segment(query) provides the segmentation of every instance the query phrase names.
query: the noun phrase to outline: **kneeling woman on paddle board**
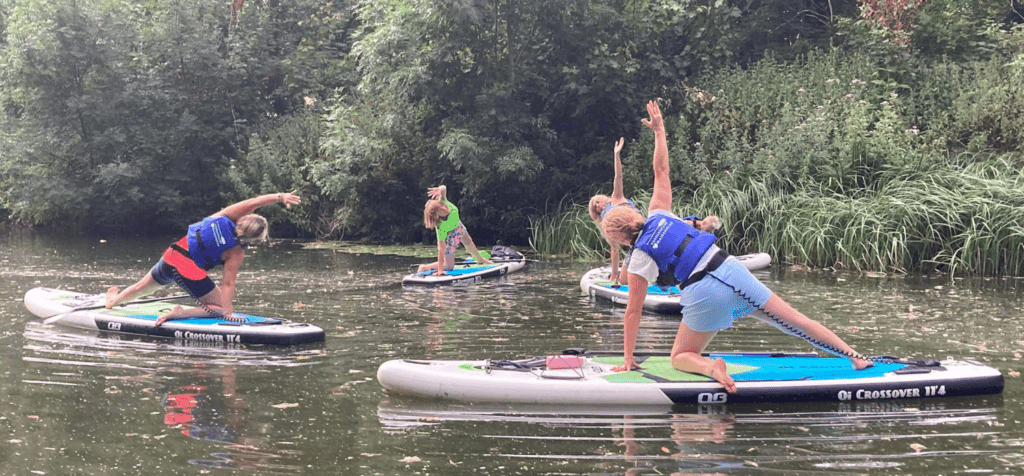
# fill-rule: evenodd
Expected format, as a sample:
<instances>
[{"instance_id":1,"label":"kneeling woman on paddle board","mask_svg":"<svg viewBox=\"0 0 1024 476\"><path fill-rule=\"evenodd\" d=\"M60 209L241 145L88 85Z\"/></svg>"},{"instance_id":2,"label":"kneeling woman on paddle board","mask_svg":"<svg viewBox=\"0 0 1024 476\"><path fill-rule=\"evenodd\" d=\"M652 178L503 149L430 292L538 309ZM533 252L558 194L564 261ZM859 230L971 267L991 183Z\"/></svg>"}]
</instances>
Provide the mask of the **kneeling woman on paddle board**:
<instances>
[{"instance_id":1,"label":"kneeling woman on paddle board","mask_svg":"<svg viewBox=\"0 0 1024 476\"><path fill-rule=\"evenodd\" d=\"M275 203L283 203L288 208L300 202L300 197L293 192L264 195L248 199L229 206L197 223L190 225L186 236L169 247L155 266L138 282L120 292L115 285L108 289L105 307L109 309L120 303L150 294L165 285L175 282L199 302L201 307L186 310L177 305L173 310L157 319L157 326L170 319L217 316L229 321L244 322L246 318L232 316L236 279L244 258L244 243L249 242L261 242L267 240L267 222L265 218L254 213L258 208ZM221 285L217 286L207 275L207 271L219 265L224 265Z\"/></svg>"},{"instance_id":2,"label":"kneeling woman on paddle board","mask_svg":"<svg viewBox=\"0 0 1024 476\"><path fill-rule=\"evenodd\" d=\"M654 167L654 186L647 219L630 207L617 207L606 213L602 224L605 235L618 244L632 247L628 265L629 292L624 320L624 365L613 370L622 371L638 367L633 356L643 305L649 283L677 284L681 290L682 319L671 353L673 367L686 372L703 374L719 382L732 394L736 391L735 381L729 376L723 359L710 360L700 354L718 331L730 327L733 321L750 313L790 334L801 337L822 350L848 358L856 369L868 368L872 363L856 352L831 331L797 311L761 283L737 260L715 246L713 234L696 229L671 212L672 194L666 134L658 105L652 100L646 105L650 118L642 121L655 134Z\"/></svg>"},{"instance_id":3,"label":"kneeling woman on paddle board","mask_svg":"<svg viewBox=\"0 0 1024 476\"><path fill-rule=\"evenodd\" d=\"M420 265L417 272L436 270L436 275L446 275L445 271L454 269L454 253L460 244L464 243L467 249L477 262L486 263L494 263L492 261L481 256L468 232L460 221L458 208L446 199L446 186L428 188L428 194L431 199L426 202L424 210L424 220L425 226L436 230L437 237L438 257L437 262Z\"/></svg>"}]
</instances>

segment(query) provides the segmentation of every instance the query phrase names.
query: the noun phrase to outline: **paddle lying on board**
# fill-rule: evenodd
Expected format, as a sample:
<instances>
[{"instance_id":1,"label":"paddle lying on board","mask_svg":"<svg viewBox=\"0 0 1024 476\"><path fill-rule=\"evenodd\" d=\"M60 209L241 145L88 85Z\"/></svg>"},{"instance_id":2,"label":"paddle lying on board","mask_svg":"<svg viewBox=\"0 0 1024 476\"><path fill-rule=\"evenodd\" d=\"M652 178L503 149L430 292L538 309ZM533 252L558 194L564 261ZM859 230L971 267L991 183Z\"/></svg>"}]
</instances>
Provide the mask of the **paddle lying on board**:
<instances>
[{"instance_id":1,"label":"paddle lying on board","mask_svg":"<svg viewBox=\"0 0 1024 476\"><path fill-rule=\"evenodd\" d=\"M43 324L50 324L57 321L74 312L86 310L97 309L105 307L105 303L103 304L77 307L63 312L47 318L43 322ZM185 298L189 298L192 296L185 294L162 297L139 299L118 304L118 306L123 306L129 304L136 304L168 300L172 300Z\"/></svg>"}]
</instances>

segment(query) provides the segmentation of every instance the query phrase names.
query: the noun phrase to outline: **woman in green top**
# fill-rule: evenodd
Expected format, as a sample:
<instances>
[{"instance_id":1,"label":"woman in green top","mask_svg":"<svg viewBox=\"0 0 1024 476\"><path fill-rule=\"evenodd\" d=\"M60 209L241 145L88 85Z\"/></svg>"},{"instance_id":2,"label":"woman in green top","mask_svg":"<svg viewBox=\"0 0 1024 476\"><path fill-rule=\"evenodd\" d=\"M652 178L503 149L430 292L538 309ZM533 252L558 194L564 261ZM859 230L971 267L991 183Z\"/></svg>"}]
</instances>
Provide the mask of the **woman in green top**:
<instances>
[{"instance_id":1,"label":"woman in green top","mask_svg":"<svg viewBox=\"0 0 1024 476\"><path fill-rule=\"evenodd\" d=\"M457 207L446 199L446 187L443 185L427 189L431 199L426 202L424 212L424 222L426 227L435 229L437 234L438 262L420 265L418 272L430 270L437 270L437 275L446 275L445 271L453 269L454 265L454 253L460 243L465 243L466 248L476 261L482 263L493 263L492 261L481 256L468 232L460 220Z\"/></svg>"}]
</instances>

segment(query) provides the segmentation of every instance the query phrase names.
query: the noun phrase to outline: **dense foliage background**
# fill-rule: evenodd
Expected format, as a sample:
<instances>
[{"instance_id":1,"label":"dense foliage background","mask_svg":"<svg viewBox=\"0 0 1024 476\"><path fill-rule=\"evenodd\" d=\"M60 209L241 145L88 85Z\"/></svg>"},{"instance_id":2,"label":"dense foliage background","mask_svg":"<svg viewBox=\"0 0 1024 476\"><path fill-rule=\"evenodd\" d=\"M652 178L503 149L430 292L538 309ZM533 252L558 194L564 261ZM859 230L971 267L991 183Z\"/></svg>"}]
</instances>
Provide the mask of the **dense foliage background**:
<instances>
[{"instance_id":1,"label":"dense foliage background","mask_svg":"<svg viewBox=\"0 0 1024 476\"><path fill-rule=\"evenodd\" d=\"M639 123L645 100L660 97L668 123L679 211L721 215L727 224L722 240L732 252L763 250L790 262L864 269L943 269L995 274L1024 274L1024 183L1019 152L1024 134L1024 9L1019 1L897 0L374 0L233 0L118 1L114 0L0 0L0 221L78 232L172 232L225 204L258 193L297 189L307 201L293 214L267 208L276 235L408 242L432 240L421 219L426 187L445 183L478 243L530 243L541 252L597 255L604 246L581 206L594 193L610 191L612 143L626 136L626 194L641 197L650 186L650 137Z\"/></svg>"}]
</instances>

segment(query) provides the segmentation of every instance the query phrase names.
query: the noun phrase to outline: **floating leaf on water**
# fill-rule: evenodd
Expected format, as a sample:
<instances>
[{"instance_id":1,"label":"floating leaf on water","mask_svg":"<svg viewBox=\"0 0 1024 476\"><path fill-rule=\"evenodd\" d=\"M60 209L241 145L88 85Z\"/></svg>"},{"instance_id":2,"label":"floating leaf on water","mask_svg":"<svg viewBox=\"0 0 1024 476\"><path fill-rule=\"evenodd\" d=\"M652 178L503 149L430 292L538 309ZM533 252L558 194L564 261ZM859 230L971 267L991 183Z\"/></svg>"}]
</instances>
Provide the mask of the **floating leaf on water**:
<instances>
[{"instance_id":1,"label":"floating leaf on water","mask_svg":"<svg viewBox=\"0 0 1024 476\"><path fill-rule=\"evenodd\" d=\"M920 452L926 449L927 448L923 445L916 443L910 444L910 448L919 453Z\"/></svg>"},{"instance_id":2,"label":"floating leaf on water","mask_svg":"<svg viewBox=\"0 0 1024 476\"><path fill-rule=\"evenodd\" d=\"M410 456L403 459L399 461L407 464L410 463L420 462L422 460L418 457L414 456Z\"/></svg>"}]
</instances>

